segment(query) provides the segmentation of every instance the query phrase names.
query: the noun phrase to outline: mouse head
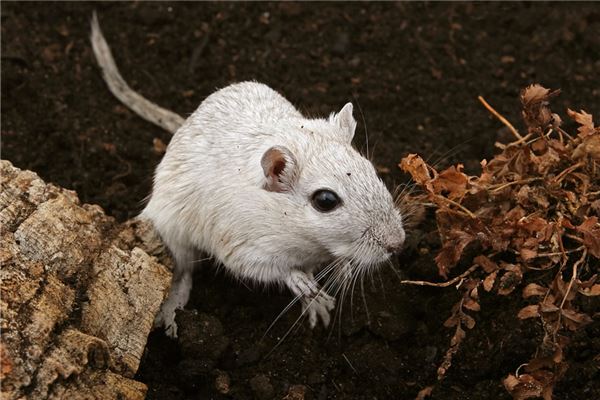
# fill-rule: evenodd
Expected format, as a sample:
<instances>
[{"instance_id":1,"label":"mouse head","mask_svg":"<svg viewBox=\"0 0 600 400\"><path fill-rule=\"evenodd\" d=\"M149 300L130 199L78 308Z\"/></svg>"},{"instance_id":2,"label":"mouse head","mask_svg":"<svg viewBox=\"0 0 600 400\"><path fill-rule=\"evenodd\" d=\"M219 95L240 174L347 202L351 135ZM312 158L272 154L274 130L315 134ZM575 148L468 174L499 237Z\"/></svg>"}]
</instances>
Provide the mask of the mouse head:
<instances>
[{"instance_id":1,"label":"mouse head","mask_svg":"<svg viewBox=\"0 0 600 400\"><path fill-rule=\"evenodd\" d=\"M328 120L320 119L310 120L294 128L301 131L288 136L296 138L290 145L273 146L264 153L261 162L265 178L264 190L285 194L294 208L293 212L303 224L295 228L318 249L325 249L332 258L348 261L358 267L366 268L387 261L392 254L401 250L405 237L401 216L390 193L378 176L371 162L359 154L351 145L357 123L352 115L352 103L347 103L338 114L332 114Z\"/></svg>"}]
</instances>

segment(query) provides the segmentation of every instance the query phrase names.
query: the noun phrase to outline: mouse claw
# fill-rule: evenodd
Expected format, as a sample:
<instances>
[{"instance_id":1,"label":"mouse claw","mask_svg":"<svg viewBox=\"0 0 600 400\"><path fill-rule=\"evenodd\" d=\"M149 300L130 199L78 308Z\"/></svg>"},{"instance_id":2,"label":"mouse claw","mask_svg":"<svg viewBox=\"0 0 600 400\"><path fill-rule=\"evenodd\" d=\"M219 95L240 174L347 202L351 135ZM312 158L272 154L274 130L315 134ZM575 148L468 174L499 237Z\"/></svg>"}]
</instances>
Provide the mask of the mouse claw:
<instances>
[{"instance_id":1,"label":"mouse claw","mask_svg":"<svg viewBox=\"0 0 600 400\"><path fill-rule=\"evenodd\" d=\"M174 322L167 327L165 327L165 332L166 336L172 339L177 339L178 335L177 334L177 324Z\"/></svg>"},{"instance_id":2,"label":"mouse claw","mask_svg":"<svg viewBox=\"0 0 600 400\"><path fill-rule=\"evenodd\" d=\"M311 273L306 273L299 271L292 271L286 281L287 286L291 289L293 293L301 299L302 309L302 315L308 317L309 325L311 329L315 327L319 318L322 322L324 327L328 327L331 319L329 314L335 307L335 298L331 296L321 289Z\"/></svg>"},{"instance_id":3,"label":"mouse claw","mask_svg":"<svg viewBox=\"0 0 600 400\"><path fill-rule=\"evenodd\" d=\"M156 316L153 325L154 329L164 327L165 332L166 336L172 339L177 339L177 324L175 321L175 311L170 312L163 307Z\"/></svg>"},{"instance_id":4,"label":"mouse claw","mask_svg":"<svg viewBox=\"0 0 600 400\"><path fill-rule=\"evenodd\" d=\"M315 298L306 298L303 302L303 313L307 314L310 328L314 330L319 318L326 329L331 321L330 313L335 307L335 298L323 292L319 292Z\"/></svg>"}]
</instances>

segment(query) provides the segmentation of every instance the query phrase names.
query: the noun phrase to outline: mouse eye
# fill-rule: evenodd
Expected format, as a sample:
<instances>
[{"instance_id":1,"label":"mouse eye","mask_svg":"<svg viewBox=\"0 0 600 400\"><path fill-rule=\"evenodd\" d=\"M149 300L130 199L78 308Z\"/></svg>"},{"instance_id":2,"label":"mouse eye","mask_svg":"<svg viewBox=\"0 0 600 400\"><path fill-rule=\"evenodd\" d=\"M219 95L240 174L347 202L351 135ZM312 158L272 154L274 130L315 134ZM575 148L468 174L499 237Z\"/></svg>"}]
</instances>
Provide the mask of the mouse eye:
<instances>
[{"instance_id":1,"label":"mouse eye","mask_svg":"<svg viewBox=\"0 0 600 400\"><path fill-rule=\"evenodd\" d=\"M311 199L313 207L317 210L321 212L327 212L331 211L341 204L341 201L337 194L330 190L325 189L321 189L314 192Z\"/></svg>"}]
</instances>

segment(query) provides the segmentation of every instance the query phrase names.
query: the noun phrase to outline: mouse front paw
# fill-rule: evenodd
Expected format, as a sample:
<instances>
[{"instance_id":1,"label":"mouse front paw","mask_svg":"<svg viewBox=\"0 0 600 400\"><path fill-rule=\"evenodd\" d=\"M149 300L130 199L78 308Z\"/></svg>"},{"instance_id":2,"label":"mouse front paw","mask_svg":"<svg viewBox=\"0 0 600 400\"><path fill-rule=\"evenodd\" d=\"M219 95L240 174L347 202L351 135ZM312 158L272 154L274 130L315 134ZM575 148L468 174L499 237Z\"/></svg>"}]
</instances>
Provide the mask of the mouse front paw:
<instances>
[{"instance_id":1,"label":"mouse front paw","mask_svg":"<svg viewBox=\"0 0 600 400\"><path fill-rule=\"evenodd\" d=\"M175 309L167 309L164 305L156 316L153 324L154 328L159 328L164 327L165 332L166 336L172 339L177 339L177 324L175 321Z\"/></svg>"},{"instance_id":2,"label":"mouse front paw","mask_svg":"<svg viewBox=\"0 0 600 400\"><path fill-rule=\"evenodd\" d=\"M326 329L331 321L330 313L335 307L335 298L320 290L315 297L304 297L302 301L302 313L308 315L309 326L313 329L316 325L319 318Z\"/></svg>"},{"instance_id":3,"label":"mouse front paw","mask_svg":"<svg viewBox=\"0 0 600 400\"><path fill-rule=\"evenodd\" d=\"M311 273L307 273L295 270L291 272L286 281L287 286L291 289L292 293L300 299L302 306L302 315L308 317L309 325L313 329L316 325L319 318L322 322L324 327L328 327L330 320L330 312L335 308L335 298L331 296L321 289Z\"/></svg>"}]
</instances>

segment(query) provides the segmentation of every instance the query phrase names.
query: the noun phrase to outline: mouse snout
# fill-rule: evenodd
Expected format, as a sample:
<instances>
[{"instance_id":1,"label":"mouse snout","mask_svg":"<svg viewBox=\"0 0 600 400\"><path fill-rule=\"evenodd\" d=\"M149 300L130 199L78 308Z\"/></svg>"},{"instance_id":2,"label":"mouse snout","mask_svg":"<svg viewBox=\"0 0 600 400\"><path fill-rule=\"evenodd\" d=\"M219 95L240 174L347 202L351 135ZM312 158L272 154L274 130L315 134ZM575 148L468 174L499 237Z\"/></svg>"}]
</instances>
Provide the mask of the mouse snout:
<instances>
[{"instance_id":1,"label":"mouse snout","mask_svg":"<svg viewBox=\"0 0 600 400\"><path fill-rule=\"evenodd\" d=\"M403 229L399 229L401 230L390 237L389 237L386 243L385 247L386 251L392 254L396 254L402 251L405 239L405 233Z\"/></svg>"},{"instance_id":2,"label":"mouse snout","mask_svg":"<svg viewBox=\"0 0 600 400\"><path fill-rule=\"evenodd\" d=\"M402 240L400 241L395 241L387 244L386 247L386 251L393 254L396 254L401 252L403 247L404 241Z\"/></svg>"}]
</instances>

